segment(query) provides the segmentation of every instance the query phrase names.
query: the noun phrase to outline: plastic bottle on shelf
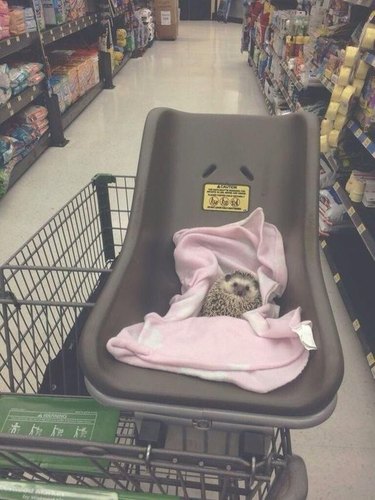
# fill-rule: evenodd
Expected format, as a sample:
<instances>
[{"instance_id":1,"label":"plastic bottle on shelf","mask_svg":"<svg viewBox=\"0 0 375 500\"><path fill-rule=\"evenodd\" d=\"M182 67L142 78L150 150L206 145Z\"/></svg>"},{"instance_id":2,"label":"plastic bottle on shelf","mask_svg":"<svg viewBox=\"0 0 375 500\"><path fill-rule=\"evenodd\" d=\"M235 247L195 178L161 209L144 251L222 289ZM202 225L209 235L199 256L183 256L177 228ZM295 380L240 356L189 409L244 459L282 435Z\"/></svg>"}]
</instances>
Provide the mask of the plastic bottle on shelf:
<instances>
[{"instance_id":1,"label":"plastic bottle on shelf","mask_svg":"<svg viewBox=\"0 0 375 500\"><path fill-rule=\"evenodd\" d=\"M292 36L288 36L286 37L285 48L285 60L289 60L294 54L294 41Z\"/></svg>"},{"instance_id":2,"label":"plastic bottle on shelf","mask_svg":"<svg viewBox=\"0 0 375 500\"><path fill-rule=\"evenodd\" d=\"M304 42L304 37L300 35L298 37L297 35L295 39L294 50L294 55L295 57L299 57L303 52Z\"/></svg>"}]
</instances>

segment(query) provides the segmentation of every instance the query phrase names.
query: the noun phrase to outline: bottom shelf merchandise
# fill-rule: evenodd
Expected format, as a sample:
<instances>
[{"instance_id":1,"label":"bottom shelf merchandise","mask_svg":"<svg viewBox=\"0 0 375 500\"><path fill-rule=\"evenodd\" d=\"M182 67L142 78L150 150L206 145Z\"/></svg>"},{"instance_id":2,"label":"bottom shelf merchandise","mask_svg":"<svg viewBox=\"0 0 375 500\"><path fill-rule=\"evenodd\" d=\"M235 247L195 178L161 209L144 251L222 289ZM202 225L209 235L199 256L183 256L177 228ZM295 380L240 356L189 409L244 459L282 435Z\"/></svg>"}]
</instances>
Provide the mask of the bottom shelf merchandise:
<instances>
[{"instance_id":1,"label":"bottom shelf merchandise","mask_svg":"<svg viewBox=\"0 0 375 500\"><path fill-rule=\"evenodd\" d=\"M321 245L331 269L334 279L353 324L354 331L360 340L368 363L375 379L375 362L374 358L375 348L375 338L373 334L373 326L375 322L375 310L373 302L373 292L375 276L375 268L372 258L364 245L358 233L353 229L352 231L340 232L321 241Z\"/></svg>"},{"instance_id":2,"label":"bottom shelf merchandise","mask_svg":"<svg viewBox=\"0 0 375 500\"><path fill-rule=\"evenodd\" d=\"M12 172L15 166L32 152L35 146L42 137L45 136L48 130L48 114L47 110L44 106L36 105L32 105L27 108L14 119L8 122L1 128L0 143L0 196L4 195L8 187Z\"/></svg>"}]
</instances>

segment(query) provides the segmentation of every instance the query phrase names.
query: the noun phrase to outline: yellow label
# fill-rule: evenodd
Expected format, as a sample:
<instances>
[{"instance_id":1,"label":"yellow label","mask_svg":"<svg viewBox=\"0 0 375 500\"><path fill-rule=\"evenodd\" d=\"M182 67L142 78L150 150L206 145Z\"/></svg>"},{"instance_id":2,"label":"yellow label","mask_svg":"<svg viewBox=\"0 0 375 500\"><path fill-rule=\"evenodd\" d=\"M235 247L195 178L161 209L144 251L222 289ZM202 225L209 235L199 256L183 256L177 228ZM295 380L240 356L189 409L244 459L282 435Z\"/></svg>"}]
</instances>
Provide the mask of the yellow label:
<instances>
[{"instance_id":1,"label":"yellow label","mask_svg":"<svg viewBox=\"0 0 375 500\"><path fill-rule=\"evenodd\" d=\"M366 228L362 222L358 227L358 231L360 235L366 230Z\"/></svg>"},{"instance_id":2,"label":"yellow label","mask_svg":"<svg viewBox=\"0 0 375 500\"><path fill-rule=\"evenodd\" d=\"M360 323L358 319L357 319L353 321L353 326L356 333L360 328Z\"/></svg>"},{"instance_id":3,"label":"yellow label","mask_svg":"<svg viewBox=\"0 0 375 500\"><path fill-rule=\"evenodd\" d=\"M335 283L338 283L341 279L340 275L341 274L337 273L333 276Z\"/></svg>"},{"instance_id":4,"label":"yellow label","mask_svg":"<svg viewBox=\"0 0 375 500\"><path fill-rule=\"evenodd\" d=\"M370 352L367 356L367 360L369 365L371 366L375 363L375 359L374 356L372 352Z\"/></svg>"},{"instance_id":5,"label":"yellow label","mask_svg":"<svg viewBox=\"0 0 375 500\"><path fill-rule=\"evenodd\" d=\"M355 212L355 210L353 206L351 206L348 211L349 216L353 216L353 215Z\"/></svg>"},{"instance_id":6,"label":"yellow label","mask_svg":"<svg viewBox=\"0 0 375 500\"><path fill-rule=\"evenodd\" d=\"M249 210L250 194L250 186L246 185L220 184L204 184L203 201L203 210L238 212L246 212Z\"/></svg>"},{"instance_id":7,"label":"yellow label","mask_svg":"<svg viewBox=\"0 0 375 500\"><path fill-rule=\"evenodd\" d=\"M371 144L371 140L368 138L367 138L363 141L363 145L366 147L367 147Z\"/></svg>"}]
</instances>

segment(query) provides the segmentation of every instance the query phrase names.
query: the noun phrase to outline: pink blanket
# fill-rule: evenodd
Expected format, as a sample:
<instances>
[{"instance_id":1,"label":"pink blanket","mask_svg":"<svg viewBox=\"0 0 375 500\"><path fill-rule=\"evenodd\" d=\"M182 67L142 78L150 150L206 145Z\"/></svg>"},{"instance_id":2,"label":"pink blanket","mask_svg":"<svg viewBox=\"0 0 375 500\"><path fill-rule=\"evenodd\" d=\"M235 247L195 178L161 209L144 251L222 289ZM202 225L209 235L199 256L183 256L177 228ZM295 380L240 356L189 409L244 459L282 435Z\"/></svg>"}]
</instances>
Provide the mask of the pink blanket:
<instances>
[{"instance_id":1,"label":"pink blanket","mask_svg":"<svg viewBox=\"0 0 375 500\"><path fill-rule=\"evenodd\" d=\"M163 317L155 313L146 314L143 322L125 328L107 343L107 350L119 361L141 367L162 370L199 377L210 380L231 382L245 389L264 393L286 384L298 376L307 364L308 350L316 348L313 340L310 321L301 321L300 307L278 318L279 308L273 302L274 297L282 295L287 283L287 271L281 235L274 225L265 223L263 209L257 208L245 220L225 226L185 229L174 234L176 271L181 282L181 293L171 299L169 312ZM219 277L235 270L257 273L264 305L255 310L245 313L241 319L222 316L209 318L198 316L204 298L214 281Z\"/></svg>"}]
</instances>

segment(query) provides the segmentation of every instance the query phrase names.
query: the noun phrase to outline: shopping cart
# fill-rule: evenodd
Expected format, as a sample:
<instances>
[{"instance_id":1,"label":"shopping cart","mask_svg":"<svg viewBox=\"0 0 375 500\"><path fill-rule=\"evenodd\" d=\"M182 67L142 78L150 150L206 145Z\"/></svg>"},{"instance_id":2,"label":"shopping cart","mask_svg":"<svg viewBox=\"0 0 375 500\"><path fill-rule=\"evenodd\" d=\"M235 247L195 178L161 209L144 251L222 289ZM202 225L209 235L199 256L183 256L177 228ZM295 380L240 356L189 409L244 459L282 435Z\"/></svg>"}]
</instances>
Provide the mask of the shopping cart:
<instances>
[{"instance_id":1,"label":"shopping cart","mask_svg":"<svg viewBox=\"0 0 375 500\"><path fill-rule=\"evenodd\" d=\"M45 498L59 498L60 484L67 499L70 490L73 498L102 498L102 488L108 492L108 498L139 498L128 492L142 493L141 500L149 494L171 495L187 499L219 499L286 498L305 498L307 490L306 471L302 459L292 455L289 430L281 428L277 429L232 425L230 430L224 428L206 429L205 422L195 421L189 426L173 421L159 429L159 422L138 422L136 415L101 406L87 395L77 360L77 345L81 331L93 308L124 242L128 224L135 184L134 177L98 175L54 216L0 268L0 383L3 394L0 398L0 498L15 498L18 490L43 497L41 491L47 492Z\"/></svg>"}]
</instances>

